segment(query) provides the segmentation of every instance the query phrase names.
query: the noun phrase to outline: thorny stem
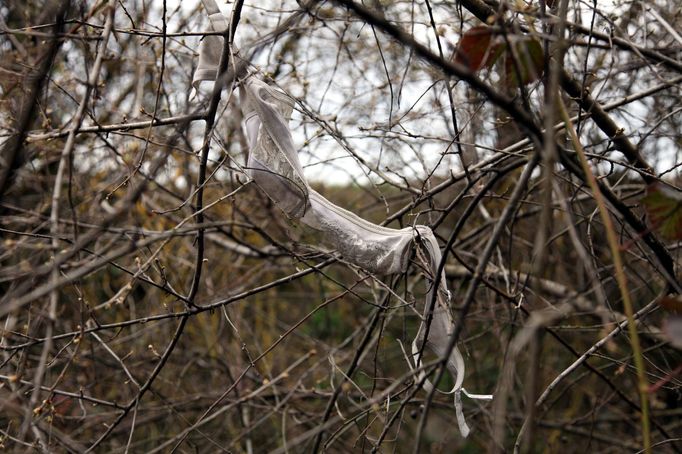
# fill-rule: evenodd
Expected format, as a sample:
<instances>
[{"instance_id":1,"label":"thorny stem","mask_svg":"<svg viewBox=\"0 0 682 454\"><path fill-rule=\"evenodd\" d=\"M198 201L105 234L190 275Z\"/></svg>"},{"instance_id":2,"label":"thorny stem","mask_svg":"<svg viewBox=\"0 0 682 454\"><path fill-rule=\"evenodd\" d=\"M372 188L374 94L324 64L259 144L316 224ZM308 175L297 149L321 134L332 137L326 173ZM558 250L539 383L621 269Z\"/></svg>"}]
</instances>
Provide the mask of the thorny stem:
<instances>
[{"instance_id":1,"label":"thorny stem","mask_svg":"<svg viewBox=\"0 0 682 454\"><path fill-rule=\"evenodd\" d=\"M615 229L596 179L587 160L584 150L570 120L567 110L562 100L558 97L557 102L571 140L578 156L588 184L592 192L605 228L608 244L612 254L616 277L628 323L628 330L633 352L633 358L637 373L641 406L641 420L644 452L651 453L650 427L648 405L646 371L634 316L633 306L628 289L620 248Z\"/></svg>"},{"instance_id":2,"label":"thorny stem","mask_svg":"<svg viewBox=\"0 0 682 454\"><path fill-rule=\"evenodd\" d=\"M97 84L108 42L113 26L115 12L116 0L110 0L107 10L107 17L102 34L102 44L92 69L77 111L65 145L61 153L51 201L50 232L52 236L53 253L56 258L59 245L58 233L59 229L59 206L62 186L67 164L67 160L73 151L76 139L76 132L82 122L90 99L90 95ZM43 407L35 408L40 394L49 354L52 348L52 337L54 324L56 320L57 309L59 298L59 292L57 288L50 292L46 328L46 336L47 340L44 344L36 371L34 381L36 385L31 396L30 401L22 430L22 438L32 419L31 409L37 416L41 411ZM55 263L50 275L50 279L53 284L60 279L60 267Z\"/></svg>"}]
</instances>

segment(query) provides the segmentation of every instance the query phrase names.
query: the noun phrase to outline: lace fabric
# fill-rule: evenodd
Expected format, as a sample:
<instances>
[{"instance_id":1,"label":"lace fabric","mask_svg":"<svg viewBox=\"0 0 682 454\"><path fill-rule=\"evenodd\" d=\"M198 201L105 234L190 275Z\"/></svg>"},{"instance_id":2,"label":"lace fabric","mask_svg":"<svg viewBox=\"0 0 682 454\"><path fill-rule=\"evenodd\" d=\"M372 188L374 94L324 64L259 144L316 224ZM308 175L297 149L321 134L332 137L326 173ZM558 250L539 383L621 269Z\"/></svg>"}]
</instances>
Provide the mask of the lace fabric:
<instances>
[{"instance_id":1,"label":"lace fabric","mask_svg":"<svg viewBox=\"0 0 682 454\"><path fill-rule=\"evenodd\" d=\"M430 228L422 225L400 229L393 229L376 225L332 203L311 188L306 181L288 124L295 101L283 93L251 75L240 85L240 103L244 118L243 125L250 151L246 171L254 181L287 216L322 234L325 242L334 248L347 261L371 273L383 275L406 271L412 251L421 262L429 285L424 305L422 321L412 347L412 356L417 370L421 367L420 348L422 343L440 358L447 357L447 369L453 376L455 384L452 390L460 432L465 438L469 432L462 410L461 393L476 399L492 399L487 395L469 395L462 387L465 369L463 357L456 346L448 355L447 348L454 326L449 307L449 293L446 288L445 276L441 276L439 287L435 289L433 284L442 256L437 241ZM220 50L215 41L205 41L194 81L215 80ZM435 292L435 303L427 339L424 339L430 304ZM215 10L209 7L210 18L214 28L228 26L217 19ZM424 379L424 389L430 391L433 387L420 371L418 379Z\"/></svg>"}]
</instances>

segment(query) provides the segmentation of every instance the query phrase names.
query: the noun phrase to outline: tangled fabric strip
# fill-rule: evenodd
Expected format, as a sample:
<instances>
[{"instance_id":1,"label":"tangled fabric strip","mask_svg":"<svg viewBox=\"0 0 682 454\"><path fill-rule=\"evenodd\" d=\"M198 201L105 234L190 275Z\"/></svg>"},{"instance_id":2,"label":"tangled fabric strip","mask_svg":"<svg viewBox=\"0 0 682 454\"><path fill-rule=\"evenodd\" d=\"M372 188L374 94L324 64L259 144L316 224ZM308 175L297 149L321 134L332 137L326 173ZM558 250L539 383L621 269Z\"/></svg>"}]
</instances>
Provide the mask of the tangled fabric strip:
<instances>
[{"instance_id":1,"label":"tangled fabric strip","mask_svg":"<svg viewBox=\"0 0 682 454\"><path fill-rule=\"evenodd\" d=\"M320 233L326 243L334 248L347 261L371 273L383 275L404 272L413 254L421 264L428 283L428 290L424 304L423 317L411 351L418 380L423 381L425 390L430 391L434 386L425 378L421 365L421 348L423 344L441 359L447 357L447 367L455 382L453 389L457 420L460 431L465 438L469 434L469 429L463 416L461 398L462 393L474 399L492 399L491 395L471 395L462 388L465 368L463 358L456 346L448 355L448 340L455 327L449 308L449 293L446 288L445 276L441 276L437 290L433 284L442 256L436 239L430 227L419 225L402 229L386 228L367 221L349 211L335 205L311 188L306 181L291 134L289 122L295 101L283 92L270 86L255 76L249 76L241 83L239 99L244 118L243 123L249 147L247 173L272 201L289 217ZM216 80L218 61L223 42L218 36L207 36L202 43L199 65L194 77L194 83ZM213 1L204 1L213 30L224 31L228 23ZM428 333L428 339L424 339L430 306L436 297Z\"/></svg>"}]
</instances>

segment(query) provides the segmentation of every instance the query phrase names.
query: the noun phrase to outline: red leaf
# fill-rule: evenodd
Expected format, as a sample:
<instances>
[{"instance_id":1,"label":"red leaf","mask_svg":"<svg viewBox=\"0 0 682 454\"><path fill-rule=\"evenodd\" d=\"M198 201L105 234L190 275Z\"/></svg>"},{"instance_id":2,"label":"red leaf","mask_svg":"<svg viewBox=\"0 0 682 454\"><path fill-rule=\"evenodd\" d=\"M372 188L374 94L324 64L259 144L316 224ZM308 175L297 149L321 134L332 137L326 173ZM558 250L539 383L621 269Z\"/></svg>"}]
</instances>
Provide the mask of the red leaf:
<instances>
[{"instance_id":1,"label":"red leaf","mask_svg":"<svg viewBox=\"0 0 682 454\"><path fill-rule=\"evenodd\" d=\"M661 184L654 184L647 189L647 194L642 200L647 212L652 228L659 231L663 237L672 240L682 240L682 192Z\"/></svg>"},{"instance_id":2,"label":"red leaf","mask_svg":"<svg viewBox=\"0 0 682 454\"><path fill-rule=\"evenodd\" d=\"M476 71L483 67L491 67L499 56L501 48L494 41L493 29L486 26L477 26L470 29L462 35L457 47L454 60L458 63L465 65L473 71Z\"/></svg>"},{"instance_id":3,"label":"red leaf","mask_svg":"<svg viewBox=\"0 0 682 454\"><path fill-rule=\"evenodd\" d=\"M666 295L659 300L658 304L662 307L668 312L675 314L682 315L682 295Z\"/></svg>"}]
</instances>

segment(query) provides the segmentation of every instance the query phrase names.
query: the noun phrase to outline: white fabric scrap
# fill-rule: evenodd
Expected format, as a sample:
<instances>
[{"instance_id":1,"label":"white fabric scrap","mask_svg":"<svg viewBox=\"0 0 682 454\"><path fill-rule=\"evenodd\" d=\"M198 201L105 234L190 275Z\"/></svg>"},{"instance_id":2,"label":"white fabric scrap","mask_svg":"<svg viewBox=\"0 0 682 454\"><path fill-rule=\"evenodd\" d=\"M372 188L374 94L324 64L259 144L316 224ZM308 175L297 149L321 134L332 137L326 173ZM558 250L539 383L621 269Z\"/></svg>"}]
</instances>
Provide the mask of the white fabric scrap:
<instances>
[{"instance_id":1,"label":"white fabric scrap","mask_svg":"<svg viewBox=\"0 0 682 454\"><path fill-rule=\"evenodd\" d=\"M202 81L216 81L218 66L222 51L223 45L223 37L218 35L207 35L201 40L198 65L193 76L192 85L194 90L198 90L199 86ZM226 18L221 12L214 0L201 0L208 14L209 21L212 31L223 33L228 29L229 24Z\"/></svg>"},{"instance_id":2,"label":"white fabric scrap","mask_svg":"<svg viewBox=\"0 0 682 454\"><path fill-rule=\"evenodd\" d=\"M326 242L337 250L345 260L369 272L384 275L406 271L413 248L418 248L417 258L424 257L429 288L424 305L423 319L412 345L412 358L418 371L421 366L420 347L423 343L430 304L436 290L432 284L442 257L437 241L430 228L422 225L400 229L386 228L362 219L353 213L335 205L311 188L306 181L288 125L294 105L293 99L255 77L250 77L240 85L240 103L244 118L243 124L249 147L247 173L266 194L287 216L304 224L321 234ZM450 297L442 274L436 296L436 302L425 346L439 357L446 357L449 338L455 326L448 306ZM449 354L446 366L456 382L452 390L458 425L462 436L466 437L470 430L463 415L461 393L473 399L491 400L492 396L469 394L463 388L465 365L460 352L456 346ZM200 60L192 82L196 86L203 80L215 80L222 46L222 36L206 36L202 42ZM223 31L229 26L213 0L203 0L214 30ZM428 393L434 388L420 369L416 379L425 381L423 387Z\"/></svg>"}]
</instances>

